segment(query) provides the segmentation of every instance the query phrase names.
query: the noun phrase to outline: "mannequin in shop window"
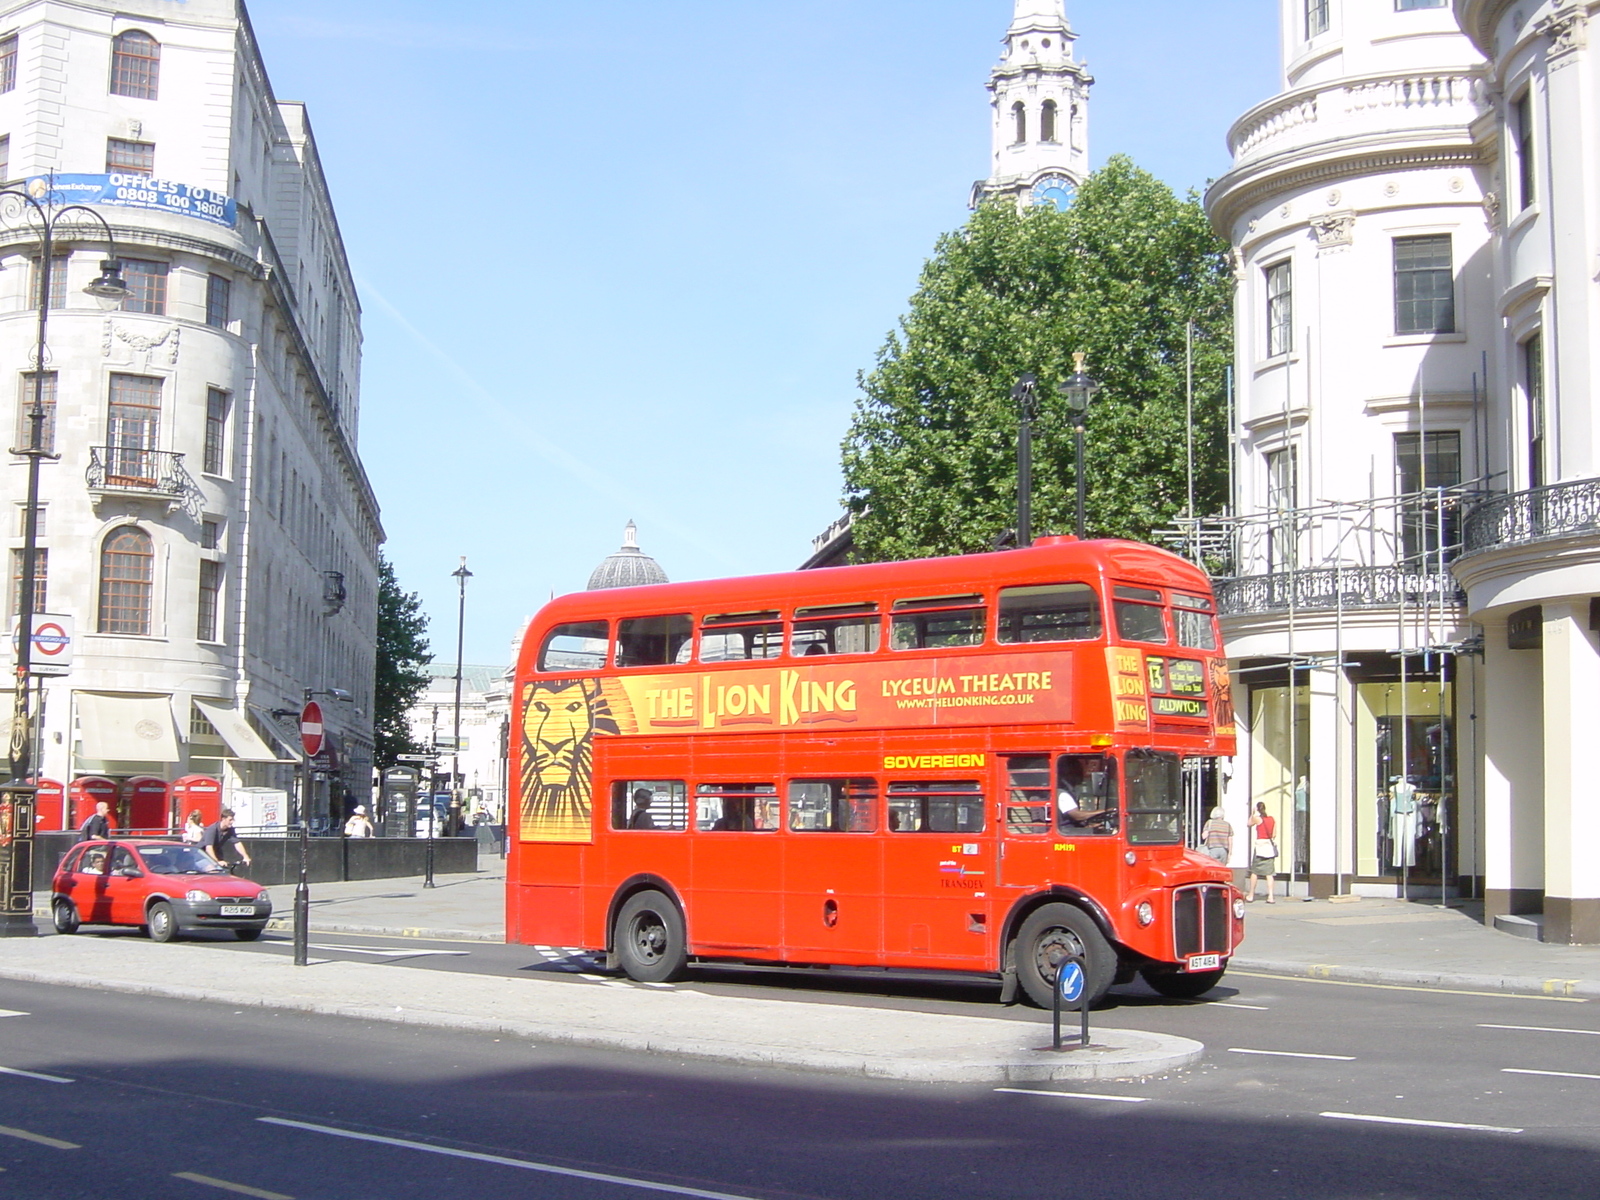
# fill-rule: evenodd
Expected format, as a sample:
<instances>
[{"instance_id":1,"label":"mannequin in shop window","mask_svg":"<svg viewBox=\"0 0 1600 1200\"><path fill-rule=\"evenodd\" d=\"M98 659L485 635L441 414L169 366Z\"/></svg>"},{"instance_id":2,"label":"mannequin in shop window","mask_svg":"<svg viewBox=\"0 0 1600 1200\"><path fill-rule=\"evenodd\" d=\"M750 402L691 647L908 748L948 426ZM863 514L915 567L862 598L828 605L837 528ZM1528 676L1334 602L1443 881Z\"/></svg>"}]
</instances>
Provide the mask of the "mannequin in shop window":
<instances>
[{"instance_id":1,"label":"mannequin in shop window","mask_svg":"<svg viewBox=\"0 0 1600 1200\"><path fill-rule=\"evenodd\" d=\"M1393 866L1407 868L1415 865L1415 849L1417 812L1416 787L1407 776L1394 776L1391 782L1390 800L1391 858Z\"/></svg>"}]
</instances>

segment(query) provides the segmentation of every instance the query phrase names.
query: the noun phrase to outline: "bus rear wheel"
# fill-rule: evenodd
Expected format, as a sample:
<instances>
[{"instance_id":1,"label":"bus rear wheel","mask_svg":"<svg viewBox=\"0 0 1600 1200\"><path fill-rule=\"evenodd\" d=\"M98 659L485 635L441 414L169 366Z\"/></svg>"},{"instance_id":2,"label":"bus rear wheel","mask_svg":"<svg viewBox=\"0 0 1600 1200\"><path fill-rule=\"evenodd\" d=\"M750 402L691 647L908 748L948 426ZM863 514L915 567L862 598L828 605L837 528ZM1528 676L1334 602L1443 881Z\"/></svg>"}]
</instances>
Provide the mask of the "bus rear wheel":
<instances>
[{"instance_id":1,"label":"bus rear wheel","mask_svg":"<svg viewBox=\"0 0 1600 1200\"><path fill-rule=\"evenodd\" d=\"M683 976L687 963L686 937L683 919L673 901L659 891L647 890L635 894L625 901L616 919L614 943L617 958L625 974L634 981L655 983L675 981Z\"/></svg>"},{"instance_id":2,"label":"bus rear wheel","mask_svg":"<svg viewBox=\"0 0 1600 1200\"><path fill-rule=\"evenodd\" d=\"M1225 968L1209 971L1182 973L1166 968L1147 967L1140 971L1146 984L1162 996L1175 999L1195 999L1209 991L1221 981Z\"/></svg>"},{"instance_id":3,"label":"bus rear wheel","mask_svg":"<svg viewBox=\"0 0 1600 1200\"><path fill-rule=\"evenodd\" d=\"M1055 982L1060 962L1071 954L1083 957L1086 976L1085 997L1090 1007L1099 1004L1111 986L1116 968L1115 953L1092 919L1079 908L1063 903L1052 903L1040 907L1024 920L1013 947L1014 959L1019 983L1030 1001L1042 1008L1052 1008Z\"/></svg>"}]
</instances>

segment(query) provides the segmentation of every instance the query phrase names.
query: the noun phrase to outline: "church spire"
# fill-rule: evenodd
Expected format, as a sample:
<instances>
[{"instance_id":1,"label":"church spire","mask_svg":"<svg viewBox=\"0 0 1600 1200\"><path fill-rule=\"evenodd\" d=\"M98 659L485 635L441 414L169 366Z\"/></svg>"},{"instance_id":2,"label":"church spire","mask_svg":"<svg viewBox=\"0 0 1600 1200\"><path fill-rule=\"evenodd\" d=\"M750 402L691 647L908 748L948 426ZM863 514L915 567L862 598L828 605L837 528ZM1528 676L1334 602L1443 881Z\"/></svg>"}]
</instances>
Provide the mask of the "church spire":
<instances>
[{"instance_id":1,"label":"church spire","mask_svg":"<svg viewBox=\"0 0 1600 1200\"><path fill-rule=\"evenodd\" d=\"M1094 80L1072 54L1076 36L1067 19L1063 0L1015 0L1014 17L1005 37L1001 58L988 83L993 111L993 153L991 177L973 186L972 206L988 198L1007 195L1021 202L1050 202L1063 206L1088 173L1088 92Z\"/></svg>"}]
</instances>

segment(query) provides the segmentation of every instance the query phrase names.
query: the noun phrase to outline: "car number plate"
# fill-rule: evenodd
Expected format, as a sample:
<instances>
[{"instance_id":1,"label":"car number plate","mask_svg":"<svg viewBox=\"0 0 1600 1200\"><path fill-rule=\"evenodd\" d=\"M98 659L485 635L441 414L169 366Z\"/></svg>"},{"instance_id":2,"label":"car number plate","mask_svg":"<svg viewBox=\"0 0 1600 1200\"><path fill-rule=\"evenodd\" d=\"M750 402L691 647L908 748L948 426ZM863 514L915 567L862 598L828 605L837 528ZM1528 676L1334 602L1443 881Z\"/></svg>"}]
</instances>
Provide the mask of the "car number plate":
<instances>
[{"instance_id":1,"label":"car number plate","mask_svg":"<svg viewBox=\"0 0 1600 1200\"><path fill-rule=\"evenodd\" d=\"M1216 953L1189 956L1186 965L1187 970L1192 972L1218 969L1221 965L1220 954Z\"/></svg>"},{"instance_id":2,"label":"car number plate","mask_svg":"<svg viewBox=\"0 0 1600 1200\"><path fill-rule=\"evenodd\" d=\"M253 916L255 912L255 905L223 904L221 908L221 915L225 917L232 917Z\"/></svg>"}]
</instances>

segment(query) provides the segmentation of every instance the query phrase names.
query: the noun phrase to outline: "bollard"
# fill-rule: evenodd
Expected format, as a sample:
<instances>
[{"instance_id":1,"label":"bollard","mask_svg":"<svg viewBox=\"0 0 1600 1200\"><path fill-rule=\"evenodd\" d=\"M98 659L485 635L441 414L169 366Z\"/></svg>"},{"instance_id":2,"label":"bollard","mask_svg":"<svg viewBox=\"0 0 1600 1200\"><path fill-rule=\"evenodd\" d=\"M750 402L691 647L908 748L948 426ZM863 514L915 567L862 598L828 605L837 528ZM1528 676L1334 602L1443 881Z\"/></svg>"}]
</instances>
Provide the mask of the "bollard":
<instances>
[{"instance_id":1,"label":"bollard","mask_svg":"<svg viewBox=\"0 0 1600 1200\"><path fill-rule=\"evenodd\" d=\"M1083 957L1079 955L1068 955L1059 962L1053 990L1053 1050L1060 1051L1066 1048L1086 1048L1090 1045L1086 968ZM1061 1016L1063 1003L1076 1006L1080 1014L1080 1032L1076 1047L1062 1047Z\"/></svg>"}]
</instances>

